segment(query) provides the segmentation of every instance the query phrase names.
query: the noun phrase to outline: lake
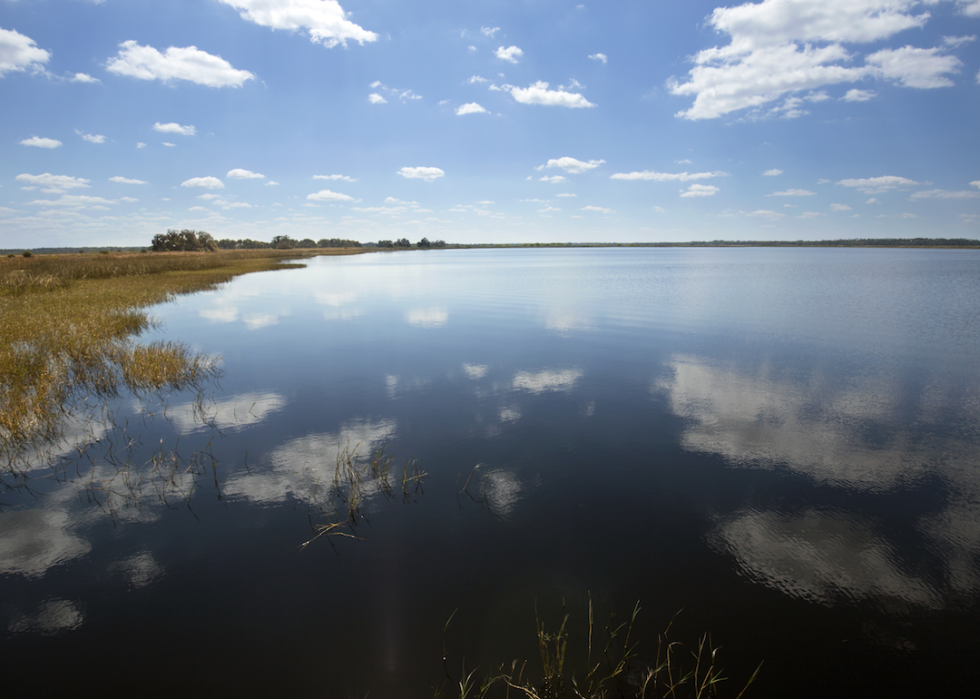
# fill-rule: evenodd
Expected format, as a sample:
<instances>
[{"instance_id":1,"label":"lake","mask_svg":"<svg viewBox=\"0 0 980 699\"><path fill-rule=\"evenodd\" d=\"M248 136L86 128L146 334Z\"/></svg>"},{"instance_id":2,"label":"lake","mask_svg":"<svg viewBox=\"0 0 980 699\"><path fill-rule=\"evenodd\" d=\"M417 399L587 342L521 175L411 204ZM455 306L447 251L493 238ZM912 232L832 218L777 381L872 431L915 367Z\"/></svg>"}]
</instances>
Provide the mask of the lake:
<instances>
[{"instance_id":1,"label":"lake","mask_svg":"<svg viewBox=\"0 0 980 699\"><path fill-rule=\"evenodd\" d=\"M143 340L173 339L223 359L218 383L156 399L125 396L111 404L112 416L70 428L100 441L83 452L68 451L54 470L39 463L26 479L5 475L0 500L0 622L9 696L78 694L85 689L111 696L202 695L362 697L431 697L439 683L476 668L479 677L519 657L538 670L535 612L554 631L569 613L569 665L585 665L590 599L598 637L640 607L634 630L638 664L655 658L660 631L690 646L708 632L735 690L764 662L748 697L959 696L977 691L980 630L980 254L970 250L854 249L607 249L433 250L310 259L304 269L253 274L151 310L161 324ZM364 471L359 481L337 463L362 470L379 449L392 457L389 479Z\"/></svg>"}]
</instances>

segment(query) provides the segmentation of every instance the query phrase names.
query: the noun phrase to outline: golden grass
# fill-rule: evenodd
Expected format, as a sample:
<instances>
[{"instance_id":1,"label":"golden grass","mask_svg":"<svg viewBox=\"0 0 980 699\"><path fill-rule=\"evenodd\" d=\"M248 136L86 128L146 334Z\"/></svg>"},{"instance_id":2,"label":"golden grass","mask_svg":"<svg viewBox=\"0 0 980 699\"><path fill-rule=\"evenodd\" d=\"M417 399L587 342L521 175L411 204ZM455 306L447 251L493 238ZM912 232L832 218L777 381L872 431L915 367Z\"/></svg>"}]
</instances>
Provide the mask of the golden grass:
<instances>
[{"instance_id":1,"label":"golden grass","mask_svg":"<svg viewBox=\"0 0 980 699\"><path fill-rule=\"evenodd\" d=\"M141 253L58 255L0 258L0 467L16 470L16 463L24 451L59 437L63 414L70 414L74 403L89 396L111 397L124 387L135 392L185 388L217 375L215 358L196 356L180 343L160 342L142 347L132 340L152 324L144 309L179 294L211 289L243 273L286 268L281 260L318 254L355 254L358 249L306 251L284 250L223 251L210 253Z\"/></svg>"}]
</instances>

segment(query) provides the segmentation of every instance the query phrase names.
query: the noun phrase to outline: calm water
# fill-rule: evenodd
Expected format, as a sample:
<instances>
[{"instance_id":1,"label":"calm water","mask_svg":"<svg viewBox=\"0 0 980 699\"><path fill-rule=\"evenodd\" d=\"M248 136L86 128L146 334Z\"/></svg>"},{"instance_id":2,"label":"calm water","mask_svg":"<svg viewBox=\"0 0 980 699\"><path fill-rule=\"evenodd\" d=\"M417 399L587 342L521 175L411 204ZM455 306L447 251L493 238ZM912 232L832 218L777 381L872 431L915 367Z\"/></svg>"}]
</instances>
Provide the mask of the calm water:
<instances>
[{"instance_id":1,"label":"calm water","mask_svg":"<svg viewBox=\"0 0 980 699\"><path fill-rule=\"evenodd\" d=\"M26 483L5 476L0 501L0 626L7 687L18 695L79 693L85 686L110 696L190 695L422 697L443 679L443 624L457 610L445 638L450 672L537 657L533 609L555 624L563 601L572 618L570 646L582 649L589 594L600 622L639 606L640 658L679 609L671 634L686 642L709 630L730 677L743 680L765 660L752 696L958 696L976 691L980 645L980 258L976 251L771 249L432 251L314 259L306 269L251 275L153 310L163 323L156 334L223 357L224 377L203 396L206 420L192 410L194 394L172 394L163 406L126 397L117 404L116 427L88 426L103 440L56 474L38 467ZM366 483L358 539L324 536L301 548L324 521L338 452L348 445L365 455L383 445L398 466L415 456L425 472L423 491L389 499ZM201 468L197 477L146 465L161 449Z\"/></svg>"}]
</instances>

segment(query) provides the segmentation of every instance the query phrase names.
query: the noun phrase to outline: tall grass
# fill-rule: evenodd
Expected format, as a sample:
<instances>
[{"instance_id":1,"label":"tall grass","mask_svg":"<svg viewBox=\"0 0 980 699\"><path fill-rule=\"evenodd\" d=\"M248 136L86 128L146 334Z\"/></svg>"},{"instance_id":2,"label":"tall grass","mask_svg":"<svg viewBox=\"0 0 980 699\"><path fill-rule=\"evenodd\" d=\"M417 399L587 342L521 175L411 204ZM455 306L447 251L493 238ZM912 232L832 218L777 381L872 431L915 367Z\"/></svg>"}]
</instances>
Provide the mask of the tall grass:
<instances>
[{"instance_id":1,"label":"tall grass","mask_svg":"<svg viewBox=\"0 0 980 699\"><path fill-rule=\"evenodd\" d=\"M143 253L64 255L0 258L0 470L17 471L38 446L60 438L64 419L92 397L112 397L124 389L137 392L190 388L218 376L216 359L193 354L180 342L162 342L140 347L132 340L152 325L144 309L179 294L209 289L247 272L286 268L283 258L309 257L309 253L277 250L254 250L205 253ZM358 250L330 250L322 254L352 254Z\"/></svg>"},{"instance_id":2,"label":"tall grass","mask_svg":"<svg viewBox=\"0 0 980 699\"><path fill-rule=\"evenodd\" d=\"M730 696L740 699L758 678L761 663L742 685L730 683L719 663L720 648L712 645L706 633L691 648L669 637L671 624L657 637L655 654L644 657L634 636L634 629L640 609L637 604L628 620L616 625L611 622L605 626L605 640L600 650L597 640L591 596L588 609L589 623L586 645L586 666L577 673L565 667L569 640L567 613L556 631L550 631L535 612L535 625L541 666L539 672L529 671L527 660L515 660L478 680L476 668L468 672L463 664L458 680L453 678L447 664L447 654L444 641L443 656L447 681L436 689L436 697L441 697L451 686L451 694L462 699L483 699L514 694L525 699L605 699L610 696L628 699L701 699ZM447 620L444 635L450 625Z\"/></svg>"}]
</instances>

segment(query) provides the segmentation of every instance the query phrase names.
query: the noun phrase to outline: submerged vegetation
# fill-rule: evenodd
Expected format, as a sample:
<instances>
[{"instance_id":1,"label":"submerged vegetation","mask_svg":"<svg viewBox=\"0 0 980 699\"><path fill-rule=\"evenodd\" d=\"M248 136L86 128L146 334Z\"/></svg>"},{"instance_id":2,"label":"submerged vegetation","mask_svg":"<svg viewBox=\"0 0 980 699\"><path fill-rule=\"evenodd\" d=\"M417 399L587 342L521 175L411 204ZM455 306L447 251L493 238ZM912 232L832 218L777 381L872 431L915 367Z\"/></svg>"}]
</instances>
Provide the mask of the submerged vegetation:
<instances>
[{"instance_id":1,"label":"submerged vegetation","mask_svg":"<svg viewBox=\"0 0 980 699\"><path fill-rule=\"evenodd\" d=\"M215 358L196 355L180 342L158 342L142 346L132 340L154 323L144 309L179 294L209 289L243 273L283 268L282 258L298 256L294 251L265 250L195 253L36 255L0 259L0 419L0 470L19 471L33 458L38 447L61 438L66 418L97 409L99 401L116 395L124 388L137 393L198 387L219 374ZM316 254L350 254L357 249L321 251Z\"/></svg>"}]
</instances>

